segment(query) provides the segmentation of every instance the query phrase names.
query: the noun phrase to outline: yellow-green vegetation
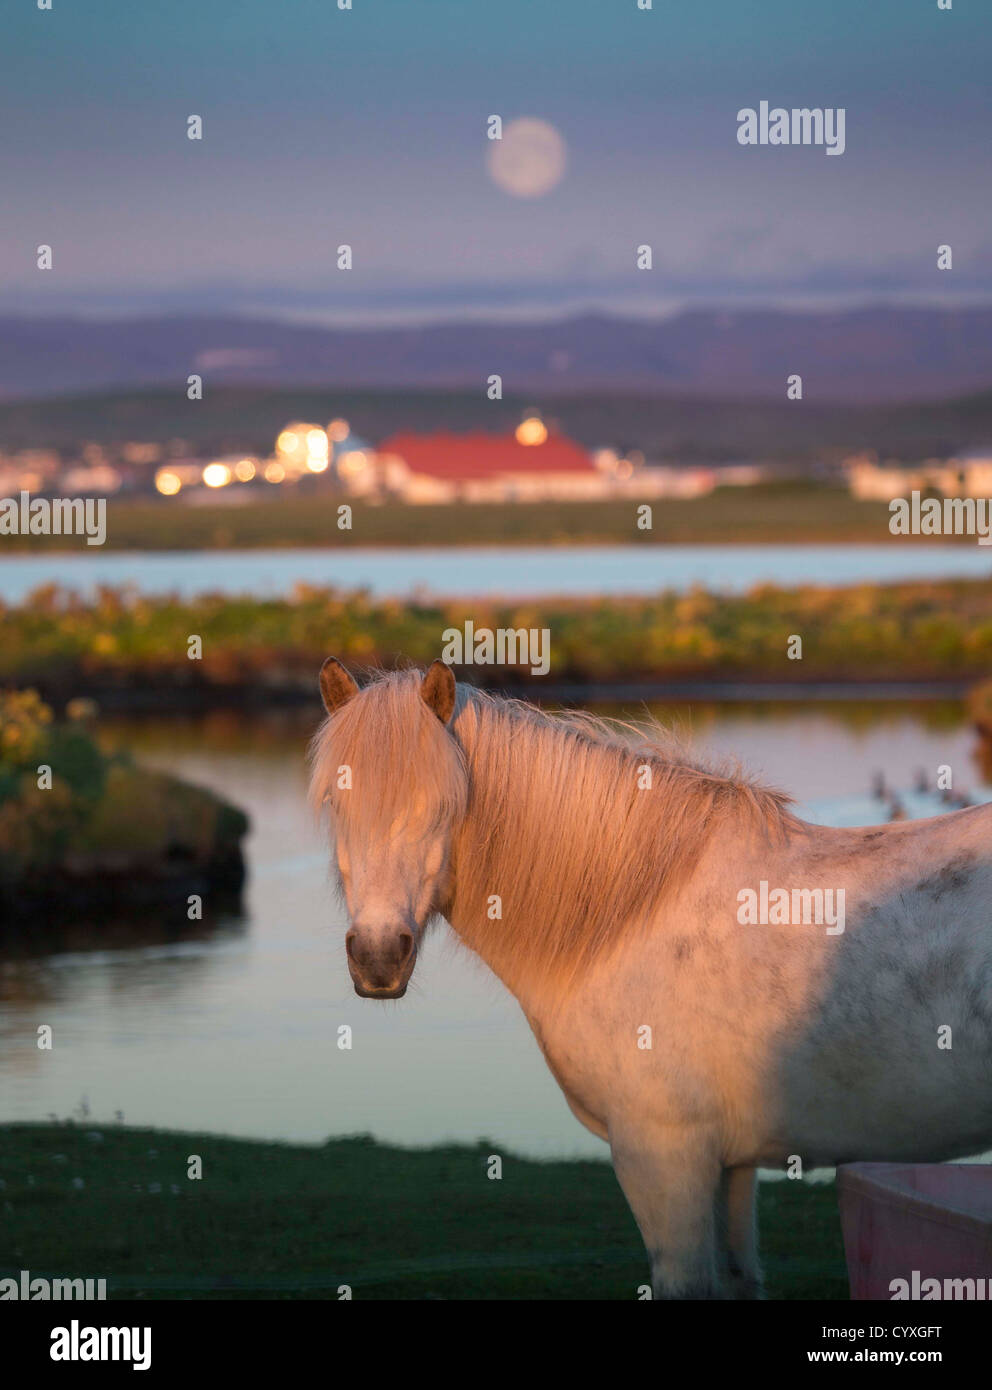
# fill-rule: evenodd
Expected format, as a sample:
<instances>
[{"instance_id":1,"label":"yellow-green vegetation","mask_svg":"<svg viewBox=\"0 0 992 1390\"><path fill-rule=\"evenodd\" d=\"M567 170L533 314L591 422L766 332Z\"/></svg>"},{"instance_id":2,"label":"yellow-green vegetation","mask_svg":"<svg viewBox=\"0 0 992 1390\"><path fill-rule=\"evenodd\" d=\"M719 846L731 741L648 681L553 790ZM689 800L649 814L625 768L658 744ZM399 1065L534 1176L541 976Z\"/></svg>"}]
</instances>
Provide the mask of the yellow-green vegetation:
<instances>
[{"instance_id":1,"label":"yellow-green vegetation","mask_svg":"<svg viewBox=\"0 0 992 1390\"><path fill-rule=\"evenodd\" d=\"M757 587L745 595L724 596L702 591L631 599L472 600L403 601L301 586L291 598L205 597L190 601L104 591L92 602L49 587L19 606L0 611L5 633L0 652L0 683L38 686L54 693L130 689L164 704L173 689L248 688L264 693L313 690L318 665L330 651L357 665L392 665L398 660L429 661L442 653L445 631L472 621L476 628L550 628L550 680L568 681L755 678L765 681L979 678L992 667L992 583L964 580L836 589ZM529 678L527 671L477 665L469 674L479 682ZM192 632L203 638L202 660L189 660L187 641ZM788 659L789 637L802 636L802 660Z\"/></svg>"},{"instance_id":2,"label":"yellow-green vegetation","mask_svg":"<svg viewBox=\"0 0 992 1390\"><path fill-rule=\"evenodd\" d=\"M608 1163L595 1161L541 1162L519 1158L492 1143L402 1151L359 1136L308 1147L96 1124L7 1125L0 1130L0 1176L5 1184L0 1277L16 1277L22 1267L37 1275L107 1278L109 1298L338 1298L342 1284L362 1299L592 1298L633 1300L648 1279L647 1260L633 1220ZM759 1215L769 1297L785 1299L848 1298L834 1185L782 1181L761 1185ZM489 1154L503 1157L501 1180L487 1177ZM202 1158L202 1179L188 1178L190 1154Z\"/></svg>"},{"instance_id":3,"label":"yellow-green vegetation","mask_svg":"<svg viewBox=\"0 0 992 1390\"><path fill-rule=\"evenodd\" d=\"M195 880L236 887L243 872L238 842L248 826L244 814L205 790L133 765L123 753L105 754L86 726L87 703L77 701L68 711L78 717L59 721L33 690L0 692L0 918L27 914L38 901L107 902L128 896L150 901L183 891Z\"/></svg>"}]
</instances>

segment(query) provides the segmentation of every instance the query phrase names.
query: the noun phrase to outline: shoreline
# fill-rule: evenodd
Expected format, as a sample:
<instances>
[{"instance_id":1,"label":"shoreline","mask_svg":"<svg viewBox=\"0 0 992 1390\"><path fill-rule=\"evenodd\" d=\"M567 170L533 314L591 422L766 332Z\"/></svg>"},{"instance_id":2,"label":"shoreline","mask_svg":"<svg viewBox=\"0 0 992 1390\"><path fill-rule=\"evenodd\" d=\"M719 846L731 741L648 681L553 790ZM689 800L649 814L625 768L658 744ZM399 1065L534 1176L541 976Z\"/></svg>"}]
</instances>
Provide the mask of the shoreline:
<instances>
[{"instance_id":1,"label":"shoreline","mask_svg":"<svg viewBox=\"0 0 992 1390\"><path fill-rule=\"evenodd\" d=\"M623 680L477 685L488 693L550 704L574 705L700 702L710 704L837 702L931 702L964 699L976 680L955 677L945 680L892 680L834 681L814 679L785 682L739 679L724 681L635 681ZM81 695L96 702L101 715L181 715L220 710L256 712L262 709L301 709L312 705L316 716L320 711L315 674L312 682L279 686L255 683L172 687L88 686L60 694L38 681L32 684L57 707Z\"/></svg>"},{"instance_id":2,"label":"shoreline","mask_svg":"<svg viewBox=\"0 0 992 1390\"><path fill-rule=\"evenodd\" d=\"M974 536L964 535L934 537L893 535L886 528L873 535L805 533L802 529L784 541L780 535L728 536L724 533L658 536L633 533L623 540L611 535L579 535L568 538L557 537L509 536L502 539L483 538L477 541L447 540L434 536L401 540L347 540L334 544L303 540L261 540L256 544L207 545L199 543L183 546L152 541L117 544L108 542L98 547L87 546L85 537L44 536L44 544L21 543L21 536L3 537L5 554L0 555L0 563L49 554L154 554L158 555L215 554L227 556L252 555L259 551L335 553L339 551L399 552L438 549L456 553L495 552L502 550L546 549L560 551L589 548L679 549L717 547L729 550L799 546L823 549L842 547L866 549L900 543L904 549L949 550L978 545Z\"/></svg>"}]
</instances>

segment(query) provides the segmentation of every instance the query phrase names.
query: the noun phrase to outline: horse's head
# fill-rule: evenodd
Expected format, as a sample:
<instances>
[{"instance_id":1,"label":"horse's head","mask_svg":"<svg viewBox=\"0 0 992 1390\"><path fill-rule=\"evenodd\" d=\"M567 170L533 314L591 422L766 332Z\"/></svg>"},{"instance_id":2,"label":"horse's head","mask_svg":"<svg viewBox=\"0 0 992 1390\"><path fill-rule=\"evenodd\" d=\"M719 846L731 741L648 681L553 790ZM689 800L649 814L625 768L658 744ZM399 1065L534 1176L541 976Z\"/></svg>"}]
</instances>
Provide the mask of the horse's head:
<instances>
[{"instance_id":1,"label":"horse's head","mask_svg":"<svg viewBox=\"0 0 992 1390\"><path fill-rule=\"evenodd\" d=\"M467 802L467 776L462 753L448 726L455 709L456 689L451 668L436 660L423 677L415 670L379 677L363 688L333 656L320 669L320 691L329 716L314 743L311 791L314 801L330 808L336 843L337 866L350 920L346 941L348 965L356 993L365 998L399 998L405 993L427 921L444 906L449 892L452 838Z\"/></svg>"}]
</instances>

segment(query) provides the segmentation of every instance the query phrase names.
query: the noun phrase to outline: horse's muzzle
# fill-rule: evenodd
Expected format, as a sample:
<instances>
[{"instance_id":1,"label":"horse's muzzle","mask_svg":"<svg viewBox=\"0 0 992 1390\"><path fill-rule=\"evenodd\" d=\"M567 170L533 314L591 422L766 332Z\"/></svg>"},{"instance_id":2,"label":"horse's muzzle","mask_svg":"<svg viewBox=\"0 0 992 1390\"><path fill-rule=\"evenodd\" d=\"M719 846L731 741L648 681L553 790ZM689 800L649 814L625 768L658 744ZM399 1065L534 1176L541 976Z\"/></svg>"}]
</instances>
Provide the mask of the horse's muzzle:
<instances>
[{"instance_id":1,"label":"horse's muzzle","mask_svg":"<svg viewBox=\"0 0 992 1390\"><path fill-rule=\"evenodd\" d=\"M346 947L349 970L356 994L363 998L380 999L398 999L405 994L416 956L416 945L413 933L404 928L384 936L378 932L374 938L354 927L347 934Z\"/></svg>"},{"instance_id":2,"label":"horse's muzzle","mask_svg":"<svg viewBox=\"0 0 992 1390\"><path fill-rule=\"evenodd\" d=\"M389 1000L402 998L405 994L407 989L407 981L396 987L366 987L353 978L353 984L356 995L366 999Z\"/></svg>"}]
</instances>

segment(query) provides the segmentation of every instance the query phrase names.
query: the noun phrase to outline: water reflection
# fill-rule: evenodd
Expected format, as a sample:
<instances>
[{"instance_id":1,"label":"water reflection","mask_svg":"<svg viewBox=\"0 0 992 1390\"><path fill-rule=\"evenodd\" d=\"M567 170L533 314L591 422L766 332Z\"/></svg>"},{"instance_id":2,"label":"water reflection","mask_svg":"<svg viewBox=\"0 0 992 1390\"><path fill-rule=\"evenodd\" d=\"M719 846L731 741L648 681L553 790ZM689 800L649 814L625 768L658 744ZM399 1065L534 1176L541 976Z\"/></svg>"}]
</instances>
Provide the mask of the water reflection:
<instances>
[{"instance_id":1,"label":"water reflection","mask_svg":"<svg viewBox=\"0 0 992 1390\"><path fill-rule=\"evenodd\" d=\"M40 921L14 921L5 925L0 960L9 967L18 960L58 957L74 960L77 955L130 956L137 951L164 958L172 954L202 954L207 944L220 935L237 935L245 930L242 894L228 893L207 902L202 920L188 921L184 902L178 911L174 908L147 909L139 918L123 909L106 917L52 915ZM3 989L11 969L0 976L0 1001L5 997Z\"/></svg>"},{"instance_id":2,"label":"water reflection","mask_svg":"<svg viewBox=\"0 0 992 1390\"><path fill-rule=\"evenodd\" d=\"M486 1137L527 1154L603 1154L602 1144L577 1125L543 1063L518 1006L482 965L444 932L429 942L407 998L391 1005L356 1000L345 966L342 916L328 886L328 853L306 809L305 747L318 718L317 709L257 715L211 713L201 718L112 720L100 726L103 741L130 747L141 761L210 787L250 813L252 827L245 844L249 873L242 916L208 902L202 924L149 919L51 924L26 939L6 936L0 948L0 1119L34 1119L74 1113L84 1097L95 1122L123 1112L126 1122L303 1140L363 1131L406 1145ZM649 712L682 726L705 752L740 758L751 770L796 796L803 815L836 824L884 820L885 809L871 798L871 780L877 770L893 788L909 789L920 767L935 781L939 764L953 766L955 781L987 799L972 754L975 742L958 702L882 704L849 703L653 706ZM37 1027L53 1027L53 1050L37 1049ZM352 1050L336 1046L341 1024L353 1029ZM629 719L644 714L643 708L603 710ZM938 810L917 801L914 815Z\"/></svg>"}]
</instances>

